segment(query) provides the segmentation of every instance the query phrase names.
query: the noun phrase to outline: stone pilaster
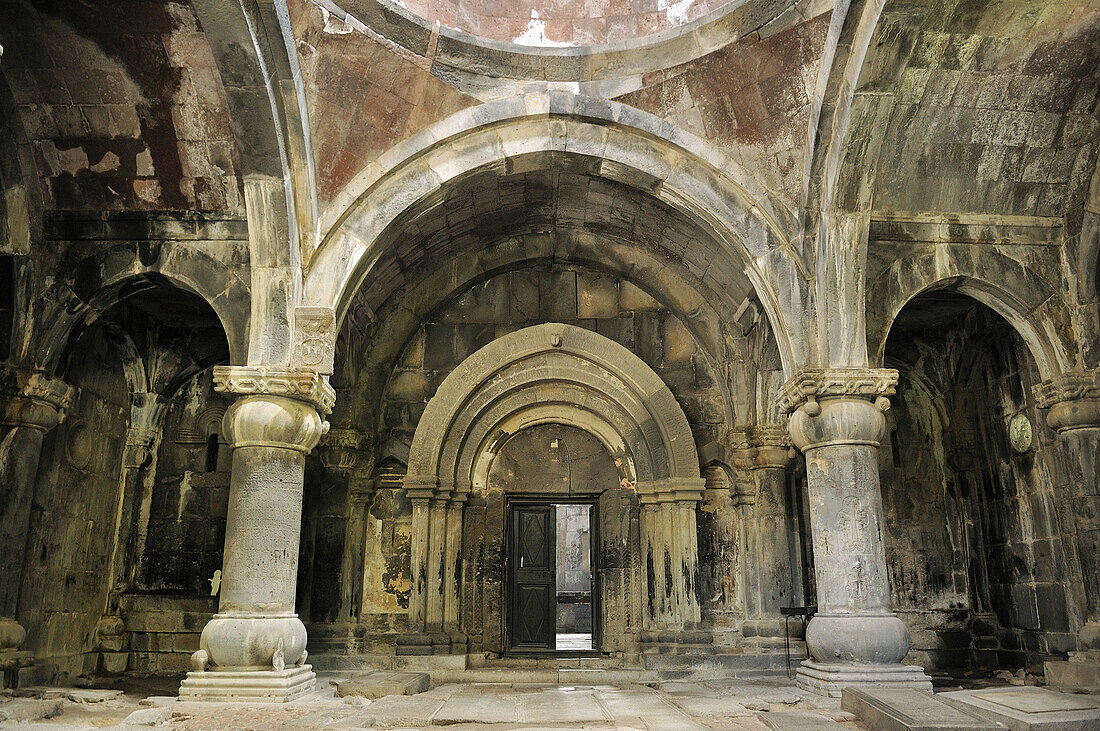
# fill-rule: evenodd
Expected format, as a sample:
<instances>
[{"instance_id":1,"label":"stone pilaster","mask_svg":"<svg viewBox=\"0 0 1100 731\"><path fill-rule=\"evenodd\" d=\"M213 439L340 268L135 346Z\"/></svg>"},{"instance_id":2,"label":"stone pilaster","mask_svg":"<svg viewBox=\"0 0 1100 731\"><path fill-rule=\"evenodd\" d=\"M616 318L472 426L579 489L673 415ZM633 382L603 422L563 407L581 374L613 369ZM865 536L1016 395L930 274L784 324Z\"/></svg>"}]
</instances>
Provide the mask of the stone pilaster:
<instances>
[{"instance_id":1,"label":"stone pilaster","mask_svg":"<svg viewBox=\"0 0 1100 731\"><path fill-rule=\"evenodd\" d=\"M703 495L705 481L700 478L673 478L646 485L639 485L638 490L642 511L641 539L645 552L646 593L644 599L646 610L643 616L642 644L645 650L661 652L713 652L713 638L699 627L701 614L697 590L698 560L698 542L696 509Z\"/></svg>"},{"instance_id":2,"label":"stone pilaster","mask_svg":"<svg viewBox=\"0 0 1100 731\"><path fill-rule=\"evenodd\" d=\"M75 396L75 389L59 380L50 378L38 371L6 369L0 387L0 539L9 549L0 556L0 670L14 670L34 664L31 653L19 651L26 637L25 628L16 621L19 593L26 557L23 548L26 544L30 521L30 511L38 470L44 435L62 421Z\"/></svg>"},{"instance_id":3,"label":"stone pilaster","mask_svg":"<svg viewBox=\"0 0 1100 731\"><path fill-rule=\"evenodd\" d=\"M375 483L370 479L374 463L374 454L368 437L353 429L332 429L323 439L319 448L322 462L327 469L345 481L347 492L344 550L342 556L340 587L341 601L339 615L341 621L355 621L360 613L363 599L365 543L368 526L368 512L374 495Z\"/></svg>"},{"instance_id":4,"label":"stone pilaster","mask_svg":"<svg viewBox=\"0 0 1100 731\"><path fill-rule=\"evenodd\" d=\"M1078 651L1070 654L1070 662L1046 662L1047 683L1064 688L1097 690L1100 686L1100 487L1097 480L1100 469L1100 369L1066 373L1039 384L1035 389L1038 407L1047 410L1046 421L1058 434L1058 447L1062 452L1061 463L1073 472L1065 476L1068 496L1073 502L1075 537L1083 584L1085 623L1078 633Z\"/></svg>"},{"instance_id":5,"label":"stone pilaster","mask_svg":"<svg viewBox=\"0 0 1100 731\"><path fill-rule=\"evenodd\" d=\"M233 451L219 609L201 633L200 648L192 657L193 670L181 684L180 699L197 700L246 699L256 701L289 701L315 688L316 678L306 661L306 628L294 612L305 459L329 427L323 417L330 412L335 399L333 390L318 373L259 367L217 367L214 372L215 390L239 395L224 415L223 431Z\"/></svg>"},{"instance_id":6,"label":"stone pilaster","mask_svg":"<svg viewBox=\"0 0 1100 731\"><path fill-rule=\"evenodd\" d=\"M797 680L803 688L826 695L839 696L842 688L886 684L931 690L931 682L919 667L900 664L911 644L906 625L892 611L883 537L883 512L879 481L877 451L886 429L885 414L899 374L894 369L851 369L805 370L785 384L781 396L781 410L790 414L789 431L793 444L805 453L819 610L807 628L806 641L811 657L800 666Z\"/></svg>"},{"instance_id":7,"label":"stone pilaster","mask_svg":"<svg viewBox=\"0 0 1100 731\"><path fill-rule=\"evenodd\" d=\"M746 569L747 617L741 629L745 636L762 638L759 642L782 640L784 630L779 608L794 604L795 555L795 529L787 489L787 468L792 456L790 441L785 425L753 426L747 431L750 457L747 468L754 479L755 492L750 516L746 519Z\"/></svg>"},{"instance_id":8,"label":"stone pilaster","mask_svg":"<svg viewBox=\"0 0 1100 731\"><path fill-rule=\"evenodd\" d=\"M453 490L451 485L439 486L434 478L412 476L405 479L406 492L413 504L411 559L412 583L409 606L409 632L397 638L396 654L401 655L429 655L466 654L467 638L461 631L461 576L460 559L463 513L466 496Z\"/></svg>"}]
</instances>

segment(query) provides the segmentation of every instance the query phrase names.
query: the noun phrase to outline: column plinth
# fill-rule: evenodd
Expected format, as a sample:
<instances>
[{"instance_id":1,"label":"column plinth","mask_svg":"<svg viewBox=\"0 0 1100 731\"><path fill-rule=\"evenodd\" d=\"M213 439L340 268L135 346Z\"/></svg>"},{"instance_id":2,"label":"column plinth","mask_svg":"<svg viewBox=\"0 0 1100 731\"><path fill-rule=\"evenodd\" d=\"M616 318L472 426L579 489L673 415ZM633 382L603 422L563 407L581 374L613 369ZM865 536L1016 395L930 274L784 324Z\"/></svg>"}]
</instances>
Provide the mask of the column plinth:
<instances>
[{"instance_id":1,"label":"column plinth","mask_svg":"<svg viewBox=\"0 0 1100 731\"><path fill-rule=\"evenodd\" d=\"M823 695L839 696L842 688L887 684L931 690L931 682L920 667L900 664L911 644L907 626L892 612L883 538L883 516L876 451L887 429L884 415L897 380L897 372L889 369L837 369L803 372L783 386L783 410L791 414L788 427L793 444L805 453L819 611L806 629L806 642L811 657L797 671L800 686Z\"/></svg>"},{"instance_id":2,"label":"column plinth","mask_svg":"<svg viewBox=\"0 0 1100 731\"><path fill-rule=\"evenodd\" d=\"M257 368L224 367L215 369L215 390L240 394L224 415L223 430L233 451L219 610L203 630L199 650L192 657L192 670L180 687L181 700L216 700L289 701L315 688L316 675L306 663L306 628L295 612L295 600L305 458L328 429L321 415L329 413L334 399L331 388L317 374Z\"/></svg>"}]
</instances>

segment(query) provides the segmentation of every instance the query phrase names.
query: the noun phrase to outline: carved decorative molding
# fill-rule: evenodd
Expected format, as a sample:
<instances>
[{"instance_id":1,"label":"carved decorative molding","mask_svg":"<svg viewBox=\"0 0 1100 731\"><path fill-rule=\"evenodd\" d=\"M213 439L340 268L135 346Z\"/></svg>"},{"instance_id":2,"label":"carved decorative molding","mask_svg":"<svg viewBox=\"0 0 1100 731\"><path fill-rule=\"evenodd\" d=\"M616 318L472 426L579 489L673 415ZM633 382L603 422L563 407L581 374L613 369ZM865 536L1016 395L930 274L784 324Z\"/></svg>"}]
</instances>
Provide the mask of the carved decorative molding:
<instances>
[{"instance_id":1,"label":"carved decorative molding","mask_svg":"<svg viewBox=\"0 0 1100 731\"><path fill-rule=\"evenodd\" d=\"M1086 371L1075 371L1062 374L1039 384L1034 389L1035 394L1039 408L1050 408L1058 403L1082 399L1100 399L1100 368Z\"/></svg>"},{"instance_id":2,"label":"carved decorative molding","mask_svg":"<svg viewBox=\"0 0 1100 731\"><path fill-rule=\"evenodd\" d=\"M28 426L48 430L64 420L67 411L71 409L78 390L59 379L49 377L42 371L4 367L2 375L2 385L0 393L3 402L0 406L0 423L18 426Z\"/></svg>"},{"instance_id":3,"label":"carved decorative molding","mask_svg":"<svg viewBox=\"0 0 1100 731\"><path fill-rule=\"evenodd\" d=\"M311 403L324 415L330 414L335 403L335 391L321 374L308 370L291 370L262 366L216 366L213 375L215 391L240 395L265 395L286 397Z\"/></svg>"},{"instance_id":4,"label":"carved decorative molding","mask_svg":"<svg viewBox=\"0 0 1100 731\"><path fill-rule=\"evenodd\" d=\"M1037 385L1034 391L1039 408L1049 409L1046 419L1049 426L1060 433L1083 428L1100 428L1100 368L1084 371L1075 371L1062 374Z\"/></svg>"},{"instance_id":5,"label":"carved decorative molding","mask_svg":"<svg viewBox=\"0 0 1100 731\"><path fill-rule=\"evenodd\" d=\"M333 374L336 336L336 317L333 309L321 307L297 307L295 311L295 337L294 364L304 369L313 370L324 375Z\"/></svg>"},{"instance_id":6,"label":"carved decorative molding","mask_svg":"<svg viewBox=\"0 0 1100 731\"><path fill-rule=\"evenodd\" d=\"M373 469L374 461L373 438L354 429L338 428L329 431L322 440L320 453L323 464L330 469L368 473Z\"/></svg>"},{"instance_id":7,"label":"carved decorative molding","mask_svg":"<svg viewBox=\"0 0 1100 731\"><path fill-rule=\"evenodd\" d=\"M779 406L782 413L790 413L807 403L825 399L846 397L873 400L889 397L895 393L899 375L896 369L862 368L835 368L831 369L809 369L801 371L783 385L779 397Z\"/></svg>"}]
</instances>

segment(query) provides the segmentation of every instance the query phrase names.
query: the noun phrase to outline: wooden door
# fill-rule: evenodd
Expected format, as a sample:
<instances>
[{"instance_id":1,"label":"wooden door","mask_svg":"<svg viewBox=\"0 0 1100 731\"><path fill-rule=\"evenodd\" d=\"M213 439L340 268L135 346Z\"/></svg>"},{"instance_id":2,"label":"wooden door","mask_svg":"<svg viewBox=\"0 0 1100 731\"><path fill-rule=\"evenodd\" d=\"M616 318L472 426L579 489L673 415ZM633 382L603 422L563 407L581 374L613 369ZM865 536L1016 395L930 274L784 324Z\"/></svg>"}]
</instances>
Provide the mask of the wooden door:
<instances>
[{"instance_id":1,"label":"wooden door","mask_svg":"<svg viewBox=\"0 0 1100 731\"><path fill-rule=\"evenodd\" d=\"M532 651L554 651L556 647L556 557L555 548L556 518L554 505L548 504L517 504L512 506L510 572L511 576L509 637L512 649Z\"/></svg>"}]
</instances>

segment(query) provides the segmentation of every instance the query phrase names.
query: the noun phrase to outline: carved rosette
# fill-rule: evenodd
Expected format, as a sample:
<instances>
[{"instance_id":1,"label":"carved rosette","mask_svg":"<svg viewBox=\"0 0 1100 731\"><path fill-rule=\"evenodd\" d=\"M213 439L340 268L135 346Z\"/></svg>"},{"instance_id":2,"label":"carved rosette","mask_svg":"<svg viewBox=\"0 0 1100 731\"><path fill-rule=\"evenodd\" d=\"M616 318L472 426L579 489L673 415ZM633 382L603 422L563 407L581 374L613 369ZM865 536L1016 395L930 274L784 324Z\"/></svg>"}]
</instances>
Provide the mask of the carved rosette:
<instances>
[{"instance_id":1,"label":"carved rosette","mask_svg":"<svg viewBox=\"0 0 1100 731\"><path fill-rule=\"evenodd\" d=\"M0 423L8 426L25 427L48 431L63 421L67 411L71 408L77 393L76 389L59 379L48 377L43 371L9 369L3 374L2 399L0 406Z\"/></svg>"},{"instance_id":2,"label":"carved rosette","mask_svg":"<svg viewBox=\"0 0 1100 731\"><path fill-rule=\"evenodd\" d=\"M1076 429L1100 428L1100 368L1084 371L1075 371L1063 374L1038 384L1034 390L1038 406L1049 411L1046 418L1049 426L1060 433Z\"/></svg>"}]
</instances>

